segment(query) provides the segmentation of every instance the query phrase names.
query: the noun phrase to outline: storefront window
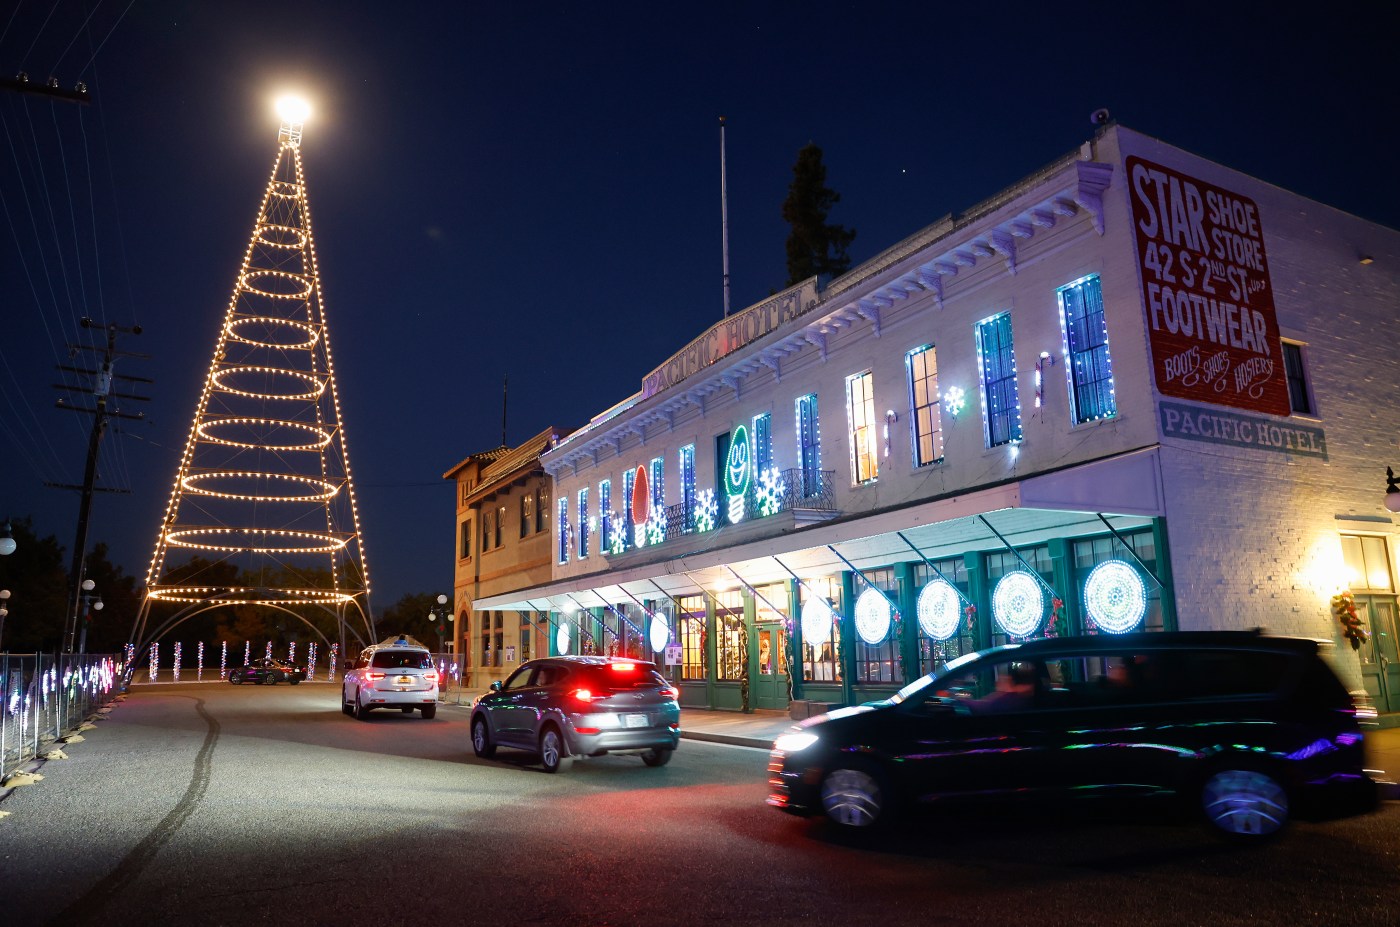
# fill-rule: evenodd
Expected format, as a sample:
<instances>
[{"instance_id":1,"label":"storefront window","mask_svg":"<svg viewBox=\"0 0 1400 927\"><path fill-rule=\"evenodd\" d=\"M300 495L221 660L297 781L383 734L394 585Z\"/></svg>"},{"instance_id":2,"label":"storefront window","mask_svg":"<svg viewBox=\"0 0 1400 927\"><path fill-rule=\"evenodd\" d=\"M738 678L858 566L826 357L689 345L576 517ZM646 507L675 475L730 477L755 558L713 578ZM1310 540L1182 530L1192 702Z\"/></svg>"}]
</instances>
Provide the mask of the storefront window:
<instances>
[{"instance_id":1,"label":"storefront window","mask_svg":"<svg viewBox=\"0 0 1400 927\"><path fill-rule=\"evenodd\" d=\"M958 558L933 562L939 573L921 563L914 567L914 582L917 596L932 583L944 579L962 594L953 600L953 606L956 610L958 622L957 630L952 636L941 641L927 634L916 608L915 620L920 624L917 636L918 645L919 675L925 675L939 669L950 660L976 649L975 637L966 619L964 596L968 595L969 585L964 559Z\"/></svg>"},{"instance_id":2,"label":"storefront window","mask_svg":"<svg viewBox=\"0 0 1400 927\"><path fill-rule=\"evenodd\" d=\"M756 589L755 600L757 632L759 636L759 673L765 675L782 675L787 673L787 641L791 630L787 615L788 603L788 589L785 583L776 583Z\"/></svg>"},{"instance_id":3,"label":"storefront window","mask_svg":"<svg viewBox=\"0 0 1400 927\"><path fill-rule=\"evenodd\" d=\"M838 577L824 577L804 581L801 585L802 610L800 616L802 639L802 665L804 682L841 682L839 619L841 611L841 585ZM823 607L823 600L831 606L829 610Z\"/></svg>"},{"instance_id":4,"label":"storefront window","mask_svg":"<svg viewBox=\"0 0 1400 927\"><path fill-rule=\"evenodd\" d=\"M904 674L898 660L899 646L897 624L892 620L888 623L886 636L877 643L869 643L858 634L855 639L855 682L860 683L902 683ZM857 607L861 607L860 598L868 590L877 590L885 595L872 595L868 601L878 610L894 612L890 601L898 601L898 585L892 569L864 570L864 582L857 576Z\"/></svg>"},{"instance_id":5,"label":"storefront window","mask_svg":"<svg viewBox=\"0 0 1400 927\"><path fill-rule=\"evenodd\" d=\"M742 594L736 590L716 595L716 618L718 679L737 681L743 677L747 662Z\"/></svg>"},{"instance_id":6,"label":"storefront window","mask_svg":"<svg viewBox=\"0 0 1400 927\"><path fill-rule=\"evenodd\" d=\"M683 649L682 680L706 680L708 672L708 666L706 652L706 611L704 597L698 596L681 596L677 601L680 610L679 633Z\"/></svg>"}]
</instances>

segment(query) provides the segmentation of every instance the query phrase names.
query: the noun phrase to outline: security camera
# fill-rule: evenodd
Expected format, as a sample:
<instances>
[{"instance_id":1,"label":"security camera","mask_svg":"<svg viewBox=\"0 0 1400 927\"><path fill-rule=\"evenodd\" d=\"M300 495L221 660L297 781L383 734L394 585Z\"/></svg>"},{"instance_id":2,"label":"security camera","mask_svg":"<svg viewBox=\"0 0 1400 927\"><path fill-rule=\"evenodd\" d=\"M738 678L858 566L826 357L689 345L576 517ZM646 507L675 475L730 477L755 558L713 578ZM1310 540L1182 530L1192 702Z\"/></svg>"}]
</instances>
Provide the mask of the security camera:
<instances>
[{"instance_id":1,"label":"security camera","mask_svg":"<svg viewBox=\"0 0 1400 927\"><path fill-rule=\"evenodd\" d=\"M1090 118L1091 124L1098 126L1107 124L1110 120L1110 114L1108 109L1104 108L1099 108L1092 112Z\"/></svg>"}]
</instances>

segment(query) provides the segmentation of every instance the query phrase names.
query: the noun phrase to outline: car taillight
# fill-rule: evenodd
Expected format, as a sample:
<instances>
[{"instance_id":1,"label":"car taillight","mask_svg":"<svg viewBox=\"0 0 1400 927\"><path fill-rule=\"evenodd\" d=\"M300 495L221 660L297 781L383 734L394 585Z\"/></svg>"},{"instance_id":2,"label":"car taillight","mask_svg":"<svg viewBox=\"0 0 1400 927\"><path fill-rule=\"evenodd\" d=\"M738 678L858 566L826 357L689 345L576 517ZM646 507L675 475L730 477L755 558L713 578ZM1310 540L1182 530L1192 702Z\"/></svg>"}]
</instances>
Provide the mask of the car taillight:
<instances>
[{"instance_id":1,"label":"car taillight","mask_svg":"<svg viewBox=\"0 0 1400 927\"><path fill-rule=\"evenodd\" d=\"M610 665L614 671L625 672L631 672L636 670L636 665L629 663L614 663Z\"/></svg>"},{"instance_id":2,"label":"car taillight","mask_svg":"<svg viewBox=\"0 0 1400 927\"><path fill-rule=\"evenodd\" d=\"M674 700L678 700L679 694L680 694L678 689L674 687L665 687L660 690L660 694L665 698Z\"/></svg>"},{"instance_id":3,"label":"car taillight","mask_svg":"<svg viewBox=\"0 0 1400 927\"><path fill-rule=\"evenodd\" d=\"M438 672L429 670L423 674L425 680L433 682L437 682L439 678Z\"/></svg>"},{"instance_id":4,"label":"car taillight","mask_svg":"<svg viewBox=\"0 0 1400 927\"><path fill-rule=\"evenodd\" d=\"M382 673L371 672L366 674L368 679L372 681L382 679L383 679L386 674Z\"/></svg>"},{"instance_id":5,"label":"car taillight","mask_svg":"<svg viewBox=\"0 0 1400 927\"><path fill-rule=\"evenodd\" d=\"M586 703L591 702L593 698L593 695L590 690L581 688L574 690L570 693L572 697L579 701Z\"/></svg>"}]
</instances>

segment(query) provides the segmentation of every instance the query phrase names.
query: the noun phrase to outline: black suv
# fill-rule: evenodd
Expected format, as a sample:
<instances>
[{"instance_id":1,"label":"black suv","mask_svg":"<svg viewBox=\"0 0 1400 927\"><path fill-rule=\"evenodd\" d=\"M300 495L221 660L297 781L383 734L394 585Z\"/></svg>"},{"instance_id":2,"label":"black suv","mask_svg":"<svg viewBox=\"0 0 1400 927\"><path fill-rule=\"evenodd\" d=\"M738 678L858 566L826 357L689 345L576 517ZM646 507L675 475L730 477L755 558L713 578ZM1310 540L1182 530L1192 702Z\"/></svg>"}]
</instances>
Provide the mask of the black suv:
<instances>
[{"instance_id":1,"label":"black suv","mask_svg":"<svg viewBox=\"0 0 1400 927\"><path fill-rule=\"evenodd\" d=\"M1002 646L964 656L907 686L890 699L810 718L776 740L769 764L770 805L797 814L823 813L837 824L861 829L889 822L906 803L1017 797L1178 796L1197 802L1207 821L1227 836L1268 837L1299 812L1343 813L1374 808L1377 788L1364 770L1362 719L1369 713L1357 705L1319 654L1319 642L1250 632L1181 632L1052 639Z\"/></svg>"}]
</instances>

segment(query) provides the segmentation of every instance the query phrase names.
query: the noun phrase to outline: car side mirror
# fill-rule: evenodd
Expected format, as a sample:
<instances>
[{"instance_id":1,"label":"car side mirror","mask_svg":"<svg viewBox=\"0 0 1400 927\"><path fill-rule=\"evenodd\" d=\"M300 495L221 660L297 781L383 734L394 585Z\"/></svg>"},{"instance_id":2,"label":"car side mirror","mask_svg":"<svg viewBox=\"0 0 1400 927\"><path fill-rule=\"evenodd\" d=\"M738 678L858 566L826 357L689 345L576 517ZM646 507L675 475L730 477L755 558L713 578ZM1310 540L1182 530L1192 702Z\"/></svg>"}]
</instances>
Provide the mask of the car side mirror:
<instances>
[{"instance_id":1,"label":"car side mirror","mask_svg":"<svg viewBox=\"0 0 1400 927\"><path fill-rule=\"evenodd\" d=\"M499 691L504 687L501 681L497 680L492 682L489 687L491 691Z\"/></svg>"}]
</instances>

